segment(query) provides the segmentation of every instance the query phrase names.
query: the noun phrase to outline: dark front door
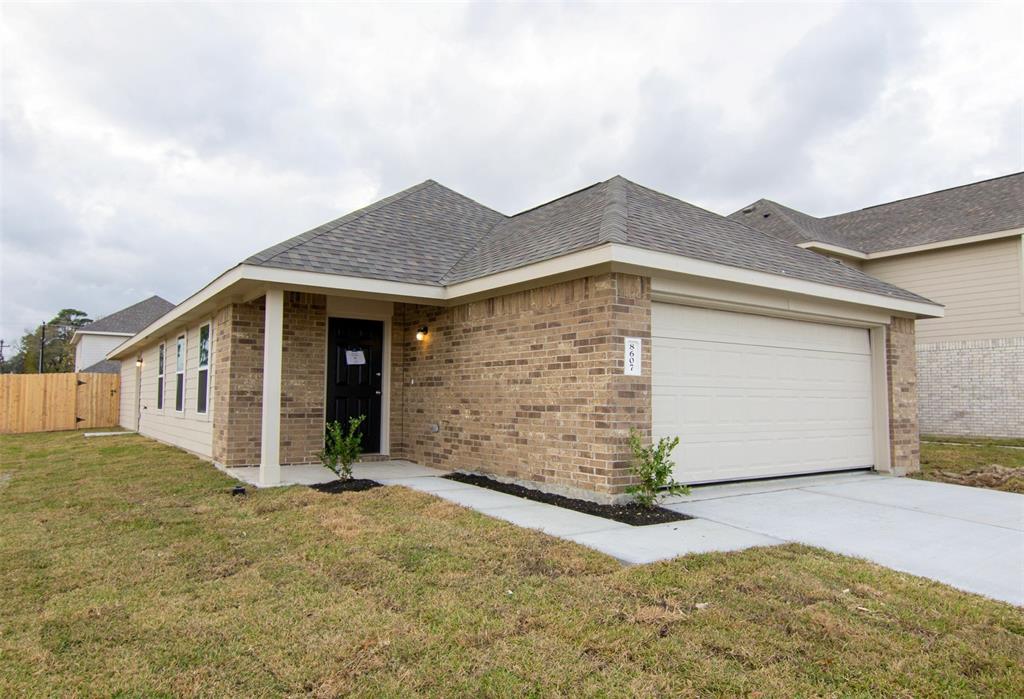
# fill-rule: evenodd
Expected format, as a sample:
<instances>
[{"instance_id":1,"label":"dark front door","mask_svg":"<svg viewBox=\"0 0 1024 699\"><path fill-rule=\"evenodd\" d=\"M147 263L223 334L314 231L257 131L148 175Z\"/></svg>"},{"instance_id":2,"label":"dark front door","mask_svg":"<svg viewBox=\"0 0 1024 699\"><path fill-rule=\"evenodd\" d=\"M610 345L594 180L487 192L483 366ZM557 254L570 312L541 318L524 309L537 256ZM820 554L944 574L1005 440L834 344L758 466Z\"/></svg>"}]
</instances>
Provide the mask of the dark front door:
<instances>
[{"instance_id":1,"label":"dark front door","mask_svg":"<svg viewBox=\"0 0 1024 699\"><path fill-rule=\"evenodd\" d=\"M349 418L365 415L365 419L361 427L363 451L367 453L380 453L383 355L383 321L336 318L329 318L328 367L326 406L326 421L338 420L347 431Z\"/></svg>"}]
</instances>

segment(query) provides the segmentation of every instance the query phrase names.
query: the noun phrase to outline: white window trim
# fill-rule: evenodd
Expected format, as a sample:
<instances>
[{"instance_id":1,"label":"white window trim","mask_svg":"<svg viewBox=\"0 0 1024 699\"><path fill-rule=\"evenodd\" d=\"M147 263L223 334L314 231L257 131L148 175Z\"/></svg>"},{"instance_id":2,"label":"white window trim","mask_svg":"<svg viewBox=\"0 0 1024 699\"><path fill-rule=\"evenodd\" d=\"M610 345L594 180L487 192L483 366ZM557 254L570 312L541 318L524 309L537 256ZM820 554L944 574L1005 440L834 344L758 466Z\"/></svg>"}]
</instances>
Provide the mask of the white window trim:
<instances>
[{"instance_id":1,"label":"white window trim","mask_svg":"<svg viewBox=\"0 0 1024 699\"><path fill-rule=\"evenodd\" d=\"M197 401L196 410L197 414L205 416L209 414L209 409L212 383L211 378L212 374L211 370L212 360L213 344L212 321L208 320L197 327ZM200 383L199 378L202 371L206 371L206 400L201 411L199 408L198 401L199 395L198 390ZM208 346L207 359L207 363L205 367L202 366L200 357L201 347L201 334L204 327L208 329L207 348Z\"/></svg>"},{"instance_id":2,"label":"white window trim","mask_svg":"<svg viewBox=\"0 0 1024 699\"><path fill-rule=\"evenodd\" d=\"M184 416L187 402L186 379L187 371L188 333L186 331L176 336L176 342L175 340L176 354L175 388L174 407L174 412L179 415ZM182 393L181 410L178 409L177 398L177 377L181 375ZM181 364L182 368L178 370L178 355L177 350L179 341L183 341L183 346L181 354Z\"/></svg>"},{"instance_id":3,"label":"white window trim","mask_svg":"<svg viewBox=\"0 0 1024 699\"><path fill-rule=\"evenodd\" d=\"M166 342L163 341L158 344L157 351L157 403L156 408L162 412L165 410L166 396L166 365L167 361ZM161 362L161 354L163 355Z\"/></svg>"}]
</instances>

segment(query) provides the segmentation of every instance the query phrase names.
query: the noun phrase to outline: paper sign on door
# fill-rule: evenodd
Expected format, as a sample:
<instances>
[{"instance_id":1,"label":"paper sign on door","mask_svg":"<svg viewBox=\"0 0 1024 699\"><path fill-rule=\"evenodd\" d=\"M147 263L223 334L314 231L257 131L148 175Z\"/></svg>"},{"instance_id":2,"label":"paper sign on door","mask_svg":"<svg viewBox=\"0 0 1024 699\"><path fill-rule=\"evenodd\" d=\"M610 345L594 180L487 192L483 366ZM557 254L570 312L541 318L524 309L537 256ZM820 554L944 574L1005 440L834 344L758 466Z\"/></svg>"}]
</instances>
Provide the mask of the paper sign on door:
<instances>
[{"instance_id":1,"label":"paper sign on door","mask_svg":"<svg viewBox=\"0 0 1024 699\"><path fill-rule=\"evenodd\" d=\"M637 338L625 337L624 375L640 376L642 372L641 358L642 354L642 338Z\"/></svg>"},{"instance_id":2,"label":"paper sign on door","mask_svg":"<svg viewBox=\"0 0 1024 699\"><path fill-rule=\"evenodd\" d=\"M365 365L366 361L364 353L362 350L345 350L346 362L349 365Z\"/></svg>"}]
</instances>

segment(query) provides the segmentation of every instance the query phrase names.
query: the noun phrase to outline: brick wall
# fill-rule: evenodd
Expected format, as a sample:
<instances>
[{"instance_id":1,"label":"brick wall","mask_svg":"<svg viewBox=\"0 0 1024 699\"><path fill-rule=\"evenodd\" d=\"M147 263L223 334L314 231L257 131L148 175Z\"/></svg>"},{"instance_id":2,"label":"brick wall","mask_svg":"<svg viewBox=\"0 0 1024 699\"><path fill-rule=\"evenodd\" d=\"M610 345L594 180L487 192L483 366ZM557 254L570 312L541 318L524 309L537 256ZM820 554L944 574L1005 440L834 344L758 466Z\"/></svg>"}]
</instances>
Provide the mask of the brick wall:
<instances>
[{"instance_id":1,"label":"brick wall","mask_svg":"<svg viewBox=\"0 0 1024 699\"><path fill-rule=\"evenodd\" d=\"M893 317L886 333L887 381L889 388L889 428L891 465L894 474L903 475L920 470L919 445L915 334L915 323L913 319Z\"/></svg>"},{"instance_id":2,"label":"brick wall","mask_svg":"<svg viewBox=\"0 0 1024 699\"><path fill-rule=\"evenodd\" d=\"M944 342L917 345L917 356L919 381L920 427L923 434L960 435L1019 438L1024 437L1024 337Z\"/></svg>"},{"instance_id":3,"label":"brick wall","mask_svg":"<svg viewBox=\"0 0 1024 699\"><path fill-rule=\"evenodd\" d=\"M213 426L214 460L226 466L258 465L260 460L264 333L264 298L245 304L232 304L217 312L214 360L215 380ZM287 291L285 297L283 327L281 436L281 462L285 464L317 463L316 452L323 446L326 349L326 297Z\"/></svg>"},{"instance_id":4,"label":"brick wall","mask_svg":"<svg viewBox=\"0 0 1024 699\"><path fill-rule=\"evenodd\" d=\"M551 490L607 501L621 495L629 482L627 430L631 425L650 432L650 290L647 278L608 273L446 308L398 304L394 317L391 455L434 466L488 473L512 481L531 481ZM623 339L627 336L644 337L643 377L622 376ZM430 327L426 341L418 342L413 335L421 324Z\"/></svg>"}]
</instances>

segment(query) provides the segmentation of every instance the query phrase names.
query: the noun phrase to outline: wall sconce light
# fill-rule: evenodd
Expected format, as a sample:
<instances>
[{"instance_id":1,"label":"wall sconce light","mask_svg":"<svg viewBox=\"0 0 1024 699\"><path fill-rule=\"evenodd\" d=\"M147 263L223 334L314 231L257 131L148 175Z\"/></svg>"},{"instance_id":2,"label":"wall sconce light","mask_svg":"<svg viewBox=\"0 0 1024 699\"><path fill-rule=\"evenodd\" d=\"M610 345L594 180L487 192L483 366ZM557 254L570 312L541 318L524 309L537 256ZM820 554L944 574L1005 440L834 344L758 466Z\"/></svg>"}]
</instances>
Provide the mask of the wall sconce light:
<instances>
[{"instance_id":1,"label":"wall sconce light","mask_svg":"<svg viewBox=\"0 0 1024 699\"><path fill-rule=\"evenodd\" d=\"M415 336L417 341L423 341L428 333L428 327L424 325L420 327L417 331Z\"/></svg>"},{"instance_id":2,"label":"wall sconce light","mask_svg":"<svg viewBox=\"0 0 1024 699\"><path fill-rule=\"evenodd\" d=\"M141 356L139 356L136 361L136 366L137 368L141 368L143 364L143 360Z\"/></svg>"}]
</instances>

